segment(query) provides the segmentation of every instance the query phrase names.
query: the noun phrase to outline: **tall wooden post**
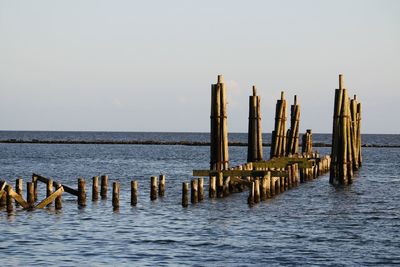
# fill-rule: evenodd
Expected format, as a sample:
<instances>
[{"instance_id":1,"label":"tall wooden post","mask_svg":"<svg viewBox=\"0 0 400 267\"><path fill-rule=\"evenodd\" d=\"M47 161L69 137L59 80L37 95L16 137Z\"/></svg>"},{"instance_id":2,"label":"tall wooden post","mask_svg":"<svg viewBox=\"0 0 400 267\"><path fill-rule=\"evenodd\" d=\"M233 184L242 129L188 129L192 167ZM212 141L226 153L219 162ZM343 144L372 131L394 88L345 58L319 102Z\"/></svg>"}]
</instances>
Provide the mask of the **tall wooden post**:
<instances>
[{"instance_id":1,"label":"tall wooden post","mask_svg":"<svg viewBox=\"0 0 400 267\"><path fill-rule=\"evenodd\" d=\"M22 195L23 191L23 180L22 178L18 178L17 180L16 178L15 192L20 195ZM19 205L17 201L16 203L16 207L20 206Z\"/></svg>"},{"instance_id":2,"label":"tall wooden post","mask_svg":"<svg viewBox=\"0 0 400 267\"><path fill-rule=\"evenodd\" d=\"M226 87L224 83L222 75L219 75L217 84L213 84L211 87L211 129L210 133L211 138L210 157L210 170L223 170L228 169L229 164L228 143L227 119L226 100Z\"/></svg>"},{"instance_id":3,"label":"tall wooden post","mask_svg":"<svg viewBox=\"0 0 400 267\"><path fill-rule=\"evenodd\" d=\"M34 197L34 186L33 182L27 182L27 202L30 208L33 208L35 202Z\"/></svg>"},{"instance_id":4,"label":"tall wooden post","mask_svg":"<svg viewBox=\"0 0 400 267\"><path fill-rule=\"evenodd\" d=\"M262 160L262 138L261 123L261 119L260 96L257 96L257 91L255 86L253 86L253 95L249 97L249 114L248 137L248 155L247 162L253 162Z\"/></svg>"},{"instance_id":5,"label":"tall wooden post","mask_svg":"<svg viewBox=\"0 0 400 267\"><path fill-rule=\"evenodd\" d=\"M118 210L119 208L119 201L120 191L120 187L118 182L113 182L113 186L112 199L112 205L114 210Z\"/></svg>"},{"instance_id":6,"label":"tall wooden post","mask_svg":"<svg viewBox=\"0 0 400 267\"><path fill-rule=\"evenodd\" d=\"M153 176L151 177L150 194L150 198L152 201L157 199L157 194L158 181L157 183L158 178L157 176Z\"/></svg>"},{"instance_id":7,"label":"tall wooden post","mask_svg":"<svg viewBox=\"0 0 400 267\"><path fill-rule=\"evenodd\" d=\"M102 199L106 199L107 197L108 181L108 176L106 175L102 175L101 178L101 190L100 194Z\"/></svg>"},{"instance_id":8,"label":"tall wooden post","mask_svg":"<svg viewBox=\"0 0 400 267\"><path fill-rule=\"evenodd\" d=\"M131 180L131 206L135 206L137 205L138 193L138 182L137 180L133 180L132 182Z\"/></svg>"},{"instance_id":9,"label":"tall wooden post","mask_svg":"<svg viewBox=\"0 0 400 267\"><path fill-rule=\"evenodd\" d=\"M84 178L79 178L78 181L78 204L81 208L82 207L86 206L86 193L85 182Z\"/></svg>"}]
</instances>

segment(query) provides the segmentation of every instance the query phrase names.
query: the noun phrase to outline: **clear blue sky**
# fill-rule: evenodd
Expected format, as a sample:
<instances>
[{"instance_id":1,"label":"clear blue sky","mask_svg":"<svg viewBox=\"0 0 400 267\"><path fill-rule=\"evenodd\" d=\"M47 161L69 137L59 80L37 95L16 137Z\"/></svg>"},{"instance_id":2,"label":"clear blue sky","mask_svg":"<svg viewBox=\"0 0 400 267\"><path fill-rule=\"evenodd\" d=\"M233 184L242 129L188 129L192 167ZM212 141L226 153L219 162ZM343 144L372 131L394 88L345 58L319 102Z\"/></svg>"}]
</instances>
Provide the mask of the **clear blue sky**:
<instances>
[{"instance_id":1,"label":"clear blue sky","mask_svg":"<svg viewBox=\"0 0 400 267\"><path fill-rule=\"evenodd\" d=\"M298 95L301 106L301 132L310 127L315 132L331 132L334 89L338 87L338 73L344 73L346 86L351 94L357 94L363 105L363 133L400 133L399 119L400 107L400 1L231 1L164 1L38 0L34 1L0 0L0 130L94 130L117 131L209 131L210 84L215 82L217 74L223 74L228 86L228 127L231 132L247 132L248 98L254 83L262 97L263 130L268 133L273 129L274 107L280 91L284 89L291 103L294 94Z\"/></svg>"}]
</instances>

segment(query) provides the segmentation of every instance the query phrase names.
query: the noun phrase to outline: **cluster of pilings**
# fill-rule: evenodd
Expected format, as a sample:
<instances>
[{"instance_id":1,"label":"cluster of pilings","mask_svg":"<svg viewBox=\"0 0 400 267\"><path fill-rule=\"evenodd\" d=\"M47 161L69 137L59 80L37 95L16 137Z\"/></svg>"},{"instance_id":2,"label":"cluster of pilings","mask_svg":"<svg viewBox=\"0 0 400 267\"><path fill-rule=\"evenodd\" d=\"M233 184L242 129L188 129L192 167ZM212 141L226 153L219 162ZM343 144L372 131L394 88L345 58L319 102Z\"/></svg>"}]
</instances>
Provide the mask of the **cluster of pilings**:
<instances>
[{"instance_id":1,"label":"cluster of pilings","mask_svg":"<svg viewBox=\"0 0 400 267\"><path fill-rule=\"evenodd\" d=\"M32 181L26 182L26 201L23 196L23 178L16 179L15 188L15 192L12 185L3 180L0 181L0 209L6 207L7 212L12 212L14 209L14 201L16 206L26 210L42 209L52 207L54 201L55 210L62 210L62 193L66 192L78 198L77 199L78 207L82 208L86 206L87 196L86 184L84 178L78 178L77 185L77 189L67 186L55 181L51 178L47 178L37 174L32 174ZM99 198L99 193L102 200L107 200L108 182L108 176L103 174L100 178L100 193L99 190L99 177L95 175L92 179L92 201L97 201ZM165 195L165 175L159 175L159 177L153 175L150 180L150 199L154 200ZM114 210L118 210L120 206L120 182L114 181L112 185L112 205ZM138 180L132 180L130 184L131 194L130 202L131 206L136 206L138 202ZM46 198L38 203L38 182L46 183Z\"/></svg>"},{"instance_id":2,"label":"cluster of pilings","mask_svg":"<svg viewBox=\"0 0 400 267\"><path fill-rule=\"evenodd\" d=\"M260 96L257 95L256 87L253 85L253 95L249 97L249 109L248 140L248 153L247 162L259 161L263 159L262 140L261 119L261 101Z\"/></svg>"},{"instance_id":3,"label":"cluster of pilings","mask_svg":"<svg viewBox=\"0 0 400 267\"><path fill-rule=\"evenodd\" d=\"M209 175L209 182L208 186L210 199L227 197L231 194L245 191L245 187L249 188L248 204L251 205L275 196L310 180L312 180L328 172L330 168L330 156L328 155L322 157L316 152L311 153L299 153L294 156L277 158L267 161L252 162L229 168L229 170L221 171L193 170L193 176ZM203 187L204 177L192 179L190 183L191 203L194 204L204 200ZM187 207L189 204L189 182L184 182L182 189L182 206Z\"/></svg>"},{"instance_id":4,"label":"cluster of pilings","mask_svg":"<svg viewBox=\"0 0 400 267\"><path fill-rule=\"evenodd\" d=\"M274 129L272 133L272 137L270 154L270 158L286 156L286 133L287 135L286 128L286 100L284 97L284 92L281 92L281 99L278 100L276 105L275 120L275 124Z\"/></svg>"},{"instance_id":5,"label":"cluster of pilings","mask_svg":"<svg viewBox=\"0 0 400 267\"><path fill-rule=\"evenodd\" d=\"M212 84L211 89L211 114L210 118L211 120L211 128L210 132L211 136L210 163L210 170L223 170L228 169L229 163L228 141L227 118L226 95L226 87L222 75L218 75L218 80L216 84Z\"/></svg>"},{"instance_id":6,"label":"cluster of pilings","mask_svg":"<svg viewBox=\"0 0 400 267\"><path fill-rule=\"evenodd\" d=\"M343 75L339 75L339 89L335 89L334 113L333 120L332 148L331 153L332 163L330 173L330 183L336 185L346 185L352 183L354 174L352 173L360 168L362 164L361 143L361 103L357 103L356 95L352 100L348 96L347 89L344 88Z\"/></svg>"}]
</instances>

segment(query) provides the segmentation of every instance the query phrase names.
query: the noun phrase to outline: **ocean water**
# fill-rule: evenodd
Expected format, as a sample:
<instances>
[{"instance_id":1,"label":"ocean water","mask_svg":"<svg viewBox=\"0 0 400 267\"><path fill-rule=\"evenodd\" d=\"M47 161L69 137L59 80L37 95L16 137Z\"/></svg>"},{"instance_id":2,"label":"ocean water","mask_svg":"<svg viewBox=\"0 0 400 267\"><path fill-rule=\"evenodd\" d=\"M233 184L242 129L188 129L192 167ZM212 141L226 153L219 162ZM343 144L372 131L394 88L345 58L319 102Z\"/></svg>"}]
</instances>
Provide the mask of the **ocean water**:
<instances>
[{"instance_id":1,"label":"ocean water","mask_svg":"<svg viewBox=\"0 0 400 267\"><path fill-rule=\"evenodd\" d=\"M86 178L88 196L86 208L78 208L76 198L63 193L63 210L56 212L53 208L29 212L18 209L9 215L5 210L0 210L0 266L162 266L166 265L233 266L255 265L260 266L296 265L312 266L353 266L400 265L400 148L363 148L364 164L352 185L344 188L335 188L329 184L327 174L250 208L247 204L247 192L235 194L223 199L210 200L206 197L203 203L185 208L181 208L181 182L190 180L192 169L208 169L209 147L154 145L86 145L64 144L0 144L0 176L13 184L18 176L22 176L25 183L34 172L50 177L72 187L77 187L77 177ZM68 139L101 140L183 140L208 141L208 134L169 133L27 132L0 132L0 139L19 138L50 140ZM108 174L111 183L117 179L121 185L120 209L116 213L111 206L111 185L107 200L91 201L91 176ZM166 196L153 202L149 198L150 175L166 174ZM399 135L366 135L362 142L396 144L399 140ZM246 161L246 147L229 147L232 166ZM139 202L136 208L129 205L131 179L139 179ZM246 134L232 134L230 140L246 140ZM330 136L314 134L314 140L320 140L329 142ZM39 200L45 197L45 184L39 184ZM331 148L318 148L321 154L328 154ZM264 148L264 154L268 156L269 148ZM206 178L205 187L209 184Z\"/></svg>"}]
</instances>

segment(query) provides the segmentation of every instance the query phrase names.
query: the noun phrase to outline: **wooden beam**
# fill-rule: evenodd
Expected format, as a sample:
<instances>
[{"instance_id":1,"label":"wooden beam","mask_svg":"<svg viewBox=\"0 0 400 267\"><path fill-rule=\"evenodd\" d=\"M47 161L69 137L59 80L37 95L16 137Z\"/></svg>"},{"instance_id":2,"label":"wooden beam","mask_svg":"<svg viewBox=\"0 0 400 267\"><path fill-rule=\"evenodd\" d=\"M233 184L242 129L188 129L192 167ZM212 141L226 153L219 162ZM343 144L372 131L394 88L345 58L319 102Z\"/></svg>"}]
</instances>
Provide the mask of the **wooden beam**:
<instances>
[{"instance_id":1,"label":"wooden beam","mask_svg":"<svg viewBox=\"0 0 400 267\"><path fill-rule=\"evenodd\" d=\"M221 171L224 177L230 177L234 176L243 177L262 177L268 173L269 172L271 172L272 177L273 176L286 177L287 175L287 171L278 171L274 170L270 171L265 170L224 170L222 171ZM199 176L197 177L208 176L218 176L219 172L218 171L208 170L193 170L193 176Z\"/></svg>"},{"instance_id":2,"label":"wooden beam","mask_svg":"<svg viewBox=\"0 0 400 267\"><path fill-rule=\"evenodd\" d=\"M78 190L76 190L72 188L65 185L62 185L64 189L64 191L75 196L78 196ZM48 184L46 183L50 180L49 179L43 176L33 173L34 176L36 176L38 181L42 182ZM53 181L53 184L56 189L58 185L58 183Z\"/></svg>"},{"instance_id":3,"label":"wooden beam","mask_svg":"<svg viewBox=\"0 0 400 267\"><path fill-rule=\"evenodd\" d=\"M1 198L5 191L5 188L7 184L8 183L4 181L0 181L1 185L0 183L0 198Z\"/></svg>"},{"instance_id":4,"label":"wooden beam","mask_svg":"<svg viewBox=\"0 0 400 267\"><path fill-rule=\"evenodd\" d=\"M283 157L279 158L274 158L270 160L266 161L252 162L254 168L286 168L287 165L294 164L296 163L299 164L299 168L309 168L313 166L313 162L311 159L303 158Z\"/></svg>"},{"instance_id":5,"label":"wooden beam","mask_svg":"<svg viewBox=\"0 0 400 267\"><path fill-rule=\"evenodd\" d=\"M45 208L48 204L52 202L60 195L64 192L64 189L62 185L61 187L52 194L47 198L40 202L35 208L40 209L41 209Z\"/></svg>"},{"instance_id":6,"label":"wooden beam","mask_svg":"<svg viewBox=\"0 0 400 267\"><path fill-rule=\"evenodd\" d=\"M29 207L29 205L23 197L19 194L14 191L11 186L7 185L11 188L9 188L9 193L11 197L15 199L15 201L19 203L24 209L28 209Z\"/></svg>"}]
</instances>

